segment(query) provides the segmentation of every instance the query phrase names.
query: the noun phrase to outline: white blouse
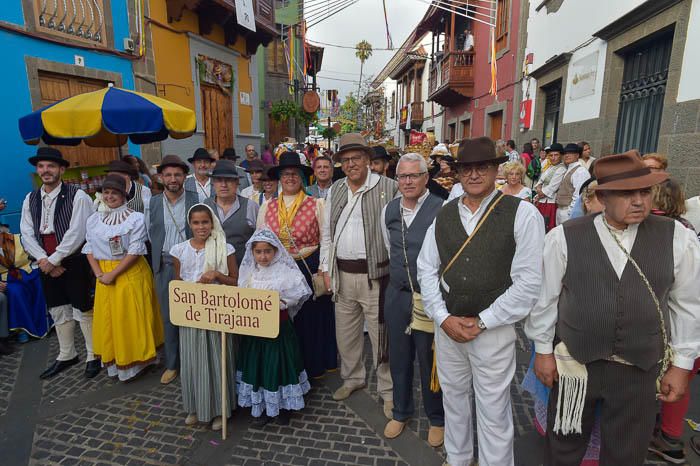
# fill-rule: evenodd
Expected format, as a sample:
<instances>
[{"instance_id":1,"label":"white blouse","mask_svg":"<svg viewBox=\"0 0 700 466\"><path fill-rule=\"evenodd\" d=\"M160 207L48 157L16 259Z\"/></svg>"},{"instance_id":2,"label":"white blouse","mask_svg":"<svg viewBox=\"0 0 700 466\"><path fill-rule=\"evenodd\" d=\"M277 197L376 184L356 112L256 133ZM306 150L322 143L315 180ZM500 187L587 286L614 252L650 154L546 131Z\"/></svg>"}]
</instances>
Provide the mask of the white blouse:
<instances>
[{"instance_id":1,"label":"white blouse","mask_svg":"<svg viewBox=\"0 0 700 466\"><path fill-rule=\"evenodd\" d=\"M92 254L96 260L121 260L127 255L147 255L146 245L147 235L143 213L132 211L119 223L115 224L105 223L104 219L106 214L102 212L96 212L89 217L86 223L86 242L82 249L82 254ZM110 244L110 239L117 246L117 250L122 250L119 254L114 253Z\"/></svg>"},{"instance_id":2,"label":"white blouse","mask_svg":"<svg viewBox=\"0 0 700 466\"><path fill-rule=\"evenodd\" d=\"M177 259L180 263L180 278L185 281L190 282L197 282L204 272L205 256L205 249L197 250L191 245L190 240L176 244L170 249L170 255ZM227 243L227 255L229 256L235 253L235 248L231 245Z\"/></svg>"}]
</instances>

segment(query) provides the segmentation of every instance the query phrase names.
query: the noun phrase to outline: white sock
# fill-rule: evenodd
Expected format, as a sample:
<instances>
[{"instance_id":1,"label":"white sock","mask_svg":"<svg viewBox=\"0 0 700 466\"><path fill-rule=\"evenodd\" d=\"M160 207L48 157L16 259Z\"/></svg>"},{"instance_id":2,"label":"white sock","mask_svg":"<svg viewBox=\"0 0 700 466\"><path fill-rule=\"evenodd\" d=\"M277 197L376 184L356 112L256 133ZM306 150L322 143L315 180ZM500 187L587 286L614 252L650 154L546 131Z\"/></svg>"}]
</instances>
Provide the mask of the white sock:
<instances>
[{"instance_id":1,"label":"white sock","mask_svg":"<svg viewBox=\"0 0 700 466\"><path fill-rule=\"evenodd\" d=\"M75 322L71 320L60 324L55 325L56 332L59 345L59 354L56 359L60 361L66 361L72 359L78 355L75 349L74 338L74 332Z\"/></svg>"},{"instance_id":2,"label":"white sock","mask_svg":"<svg viewBox=\"0 0 700 466\"><path fill-rule=\"evenodd\" d=\"M95 358L93 350L92 318L92 313L84 315L88 313L84 313L82 320L79 322L81 329L84 338L87 356L86 361L88 362L94 360Z\"/></svg>"}]
</instances>

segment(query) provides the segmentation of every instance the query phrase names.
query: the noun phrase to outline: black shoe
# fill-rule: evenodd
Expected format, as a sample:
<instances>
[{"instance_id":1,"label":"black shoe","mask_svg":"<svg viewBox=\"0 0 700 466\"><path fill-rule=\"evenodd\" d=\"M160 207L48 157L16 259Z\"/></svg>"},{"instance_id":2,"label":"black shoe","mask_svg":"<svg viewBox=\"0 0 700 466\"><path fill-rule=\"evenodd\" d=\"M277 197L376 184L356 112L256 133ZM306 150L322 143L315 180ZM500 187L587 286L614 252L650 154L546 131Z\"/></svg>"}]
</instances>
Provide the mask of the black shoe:
<instances>
[{"instance_id":1,"label":"black shoe","mask_svg":"<svg viewBox=\"0 0 700 466\"><path fill-rule=\"evenodd\" d=\"M14 350L13 346L9 343L7 339L0 339L0 355L8 355L13 354Z\"/></svg>"},{"instance_id":2,"label":"black shoe","mask_svg":"<svg viewBox=\"0 0 700 466\"><path fill-rule=\"evenodd\" d=\"M664 459L664 460L673 464L684 464L686 461L683 442L679 440L670 438L662 433L658 430L655 434L650 443L648 451L655 454Z\"/></svg>"},{"instance_id":3,"label":"black shoe","mask_svg":"<svg viewBox=\"0 0 700 466\"><path fill-rule=\"evenodd\" d=\"M279 415L275 418L278 425L285 426L289 425L290 422L291 412L287 410L280 410Z\"/></svg>"},{"instance_id":4,"label":"black shoe","mask_svg":"<svg viewBox=\"0 0 700 466\"><path fill-rule=\"evenodd\" d=\"M40 379L47 379L53 377L61 372L66 369L78 363L79 361L78 355L72 359L64 361L57 360L43 372L39 375Z\"/></svg>"},{"instance_id":5,"label":"black shoe","mask_svg":"<svg viewBox=\"0 0 700 466\"><path fill-rule=\"evenodd\" d=\"M96 359L87 362L85 372L85 378L91 379L95 377L99 374L101 367L101 359Z\"/></svg>"},{"instance_id":6,"label":"black shoe","mask_svg":"<svg viewBox=\"0 0 700 466\"><path fill-rule=\"evenodd\" d=\"M253 419L251 423L251 427L253 428L260 429L262 428L273 420L273 418L268 416L264 414L261 415L261 416Z\"/></svg>"}]
</instances>

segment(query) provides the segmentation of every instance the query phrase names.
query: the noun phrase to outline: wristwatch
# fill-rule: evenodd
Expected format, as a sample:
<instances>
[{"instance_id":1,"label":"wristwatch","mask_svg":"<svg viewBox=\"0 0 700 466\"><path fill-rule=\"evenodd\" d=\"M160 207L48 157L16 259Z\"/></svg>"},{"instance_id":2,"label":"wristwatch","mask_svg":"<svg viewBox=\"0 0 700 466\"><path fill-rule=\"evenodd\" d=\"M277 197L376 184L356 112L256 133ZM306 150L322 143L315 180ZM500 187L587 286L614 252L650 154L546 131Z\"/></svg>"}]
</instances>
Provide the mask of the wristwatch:
<instances>
[{"instance_id":1,"label":"wristwatch","mask_svg":"<svg viewBox=\"0 0 700 466\"><path fill-rule=\"evenodd\" d=\"M476 320L477 326L482 331L487 329L486 325L480 317L477 317L477 322Z\"/></svg>"}]
</instances>

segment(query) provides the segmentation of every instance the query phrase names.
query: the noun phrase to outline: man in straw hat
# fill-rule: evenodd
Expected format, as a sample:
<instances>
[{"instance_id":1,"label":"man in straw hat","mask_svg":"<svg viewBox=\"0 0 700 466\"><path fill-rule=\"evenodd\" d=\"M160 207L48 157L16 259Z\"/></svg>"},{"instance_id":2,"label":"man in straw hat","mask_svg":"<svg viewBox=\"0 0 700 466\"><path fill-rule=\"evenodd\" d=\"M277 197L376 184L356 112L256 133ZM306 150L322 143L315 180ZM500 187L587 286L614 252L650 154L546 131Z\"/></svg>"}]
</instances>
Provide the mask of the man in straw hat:
<instances>
[{"instance_id":1,"label":"man in straw hat","mask_svg":"<svg viewBox=\"0 0 700 466\"><path fill-rule=\"evenodd\" d=\"M388 362L388 340L382 307L384 290L389 272L389 257L383 242L380 220L382 208L395 197L398 189L396 181L369 171L370 157L375 153L359 133L349 133L341 136L339 149L334 158L340 162L346 177L335 182L331 187L325 202L325 221L322 225L320 259L320 270L325 272L326 286L334 292L336 320L336 338L341 360L341 376L344 384L332 395L338 401L348 398L354 391L366 387L366 374L362 356L364 343L362 321L366 321L373 350L373 357L378 379L378 391L384 402L384 415L391 420L393 405L392 382Z\"/></svg>"},{"instance_id":2,"label":"man in straw hat","mask_svg":"<svg viewBox=\"0 0 700 466\"><path fill-rule=\"evenodd\" d=\"M700 351L700 296L697 291L700 280L700 247L694 233L672 219L651 215L651 187L669 178L666 172L654 173L646 167L636 151L600 158L593 167L597 180L596 195L605 208L602 214L573 219L551 230L545 243L543 285L540 297L525 326L526 333L535 343L535 374L551 390L548 408L545 465L578 465L584 456L596 414L596 406L600 405L601 433L600 465L643 465L654 428L658 399L669 402L677 401L688 388L688 373Z\"/></svg>"},{"instance_id":3,"label":"man in straw hat","mask_svg":"<svg viewBox=\"0 0 700 466\"><path fill-rule=\"evenodd\" d=\"M41 271L41 281L48 309L54 322L59 346L59 353L54 363L39 376L43 379L51 378L79 361L74 342L75 320L79 323L84 338L87 355L85 374L88 378L96 377L100 369L100 361L94 357L92 340L93 303L89 292L95 286L90 267L85 256L80 252L85 240L87 218L94 212L93 201L84 191L62 182L62 176L69 164L58 149L42 146L28 162L34 166L42 184L40 188L29 193L23 203L21 221L22 243L25 249L37 262Z\"/></svg>"},{"instance_id":4,"label":"man in straw hat","mask_svg":"<svg viewBox=\"0 0 700 466\"><path fill-rule=\"evenodd\" d=\"M187 220L187 213L191 207L199 202L198 193L184 189L185 178L189 170L189 166L176 155L165 155L157 169L165 188L164 192L152 197L147 212L146 223L152 247L151 263L154 274L156 291L158 296L165 333L165 370L161 378L161 384L168 384L176 378L179 365L179 328L170 322L169 309L169 283L174 277L174 266L169 252L172 246L184 241L192 236Z\"/></svg>"},{"instance_id":5,"label":"man in straw hat","mask_svg":"<svg viewBox=\"0 0 700 466\"><path fill-rule=\"evenodd\" d=\"M471 395L475 395L480 465L514 465L513 450L514 432L510 392L510 386L515 370L515 324L529 313L539 293L544 232L542 217L532 204L494 189L499 166L508 156L497 156L495 146L491 138L464 139L460 144L456 163L457 173L465 194L445 204L428 231L417 261L417 275L426 314L435 322L435 346L438 377L442 389L445 415L445 446L450 466L469 466L473 459L473 445Z\"/></svg>"}]
</instances>

